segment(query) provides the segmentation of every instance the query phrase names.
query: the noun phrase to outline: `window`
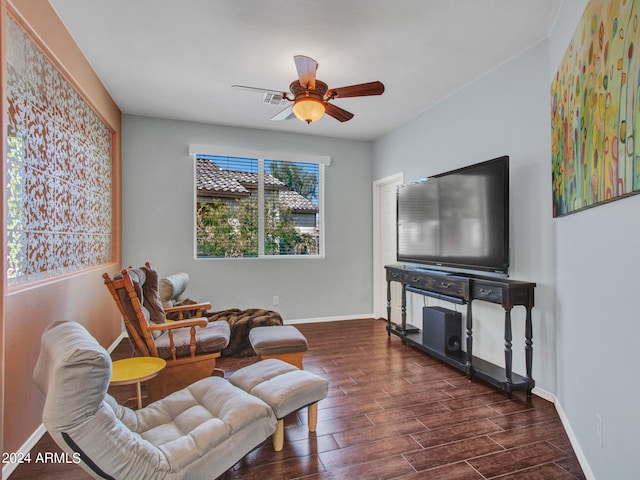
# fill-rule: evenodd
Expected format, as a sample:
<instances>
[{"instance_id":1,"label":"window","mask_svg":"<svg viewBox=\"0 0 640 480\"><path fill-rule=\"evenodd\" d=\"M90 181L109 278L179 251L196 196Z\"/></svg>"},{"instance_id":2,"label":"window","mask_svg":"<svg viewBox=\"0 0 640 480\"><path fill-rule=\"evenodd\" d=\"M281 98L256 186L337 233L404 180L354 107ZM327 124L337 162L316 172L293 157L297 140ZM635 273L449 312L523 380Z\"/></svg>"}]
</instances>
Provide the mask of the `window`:
<instances>
[{"instance_id":1,"label":"window","mask_svg":"<svg viewBox=\"0 0 640 480\"><path fill-rule=\"evenodd\" d=\"M263 156L249 157L195 154L196 211L196 258L242 258L296 256L324 256L322 221L323 163L291 160L274 160Z\"/></svg>"}]
</instances>

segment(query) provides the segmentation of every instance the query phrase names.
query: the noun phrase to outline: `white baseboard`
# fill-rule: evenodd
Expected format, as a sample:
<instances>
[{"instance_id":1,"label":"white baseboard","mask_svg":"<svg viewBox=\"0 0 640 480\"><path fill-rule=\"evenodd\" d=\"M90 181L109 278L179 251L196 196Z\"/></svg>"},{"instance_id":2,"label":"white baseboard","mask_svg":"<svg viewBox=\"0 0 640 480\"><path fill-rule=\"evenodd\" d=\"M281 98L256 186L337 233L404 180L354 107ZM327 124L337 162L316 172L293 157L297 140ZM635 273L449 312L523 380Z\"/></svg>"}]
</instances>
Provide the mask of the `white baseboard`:
<instances>
[{"instance_id":1,"label":"white baseboard","mask_svg":"<svg viewBox=\"0 0 640 480\"><path fill-rule=\"evenodd\" d=\"M16 453L20 455L26 455L31 451L46 432L45 424L40 424L34 432ZM7 480L19 464L17 463L6 463L2 469L2 479ZM123 331L107 349L108 353L112 353L113 351L124 338L127 338L127 334Z\"/></svg>"},{"instance_id":2,"label":"white baseboard","mask_svg":"<svg viewBox=\"0 0 640 480\"><path fill-rule=\"evenodd\" d=\"M534 387L532 391L532 393L539 397L540 397L556 405L556 399L555 394L552 393L548 391L538 387Z\"/></svg>"},{"instance_id":3,"label":"white baseboard","mask_svg":"<svg viewBox=\"0 0 640 480\"><path fill-rule=\"evenodd\" d=\"M107 349L108 353L112 353L118 345L123 339L128 338L128 336L126 332L121 332L119 336L116 339Z\"/></svg>"},{"instance_id":4,"label":"white baseboard","mask_svg":"<svg viewBox=\"0 0 640 480\"><path fill-rule=\"evenodd\" d=\"M358 320L365 319L374 318L373 313L366 313L368 314L350 315L344 316L324 317L297 319L284 320L284 324L294 324L317 323L321 323L338 321L353 320Z\"/></svg>"},{"instance_id":5,"label":"white baseboard","mask_svg":"<svg viewBox=\"0 0 640 480\"><path fill-rule=\"evenodd\" d=\"M555 406L569 440L573 448L579 463L587 480L596 480L596 477L591 469L587 459L581 448L577 438L571 427L567 417L562 408L561 404L556 397L554 403Z\"/></svg>"},{"instance_id":6,"label":"white baseboard","mask_svg":"<svg viewBox=\"0 0 640 480\"><path fill-rule=\"evenodd\" d=\"M560 418L561 422L568 437L575 454L587 480L597 480L591 469L587 459L581 448L577 438L574 433L568 420L556 395L538 387L534 387L532 393L544 399L553 403Z\"/></svg>"}]
</instances>

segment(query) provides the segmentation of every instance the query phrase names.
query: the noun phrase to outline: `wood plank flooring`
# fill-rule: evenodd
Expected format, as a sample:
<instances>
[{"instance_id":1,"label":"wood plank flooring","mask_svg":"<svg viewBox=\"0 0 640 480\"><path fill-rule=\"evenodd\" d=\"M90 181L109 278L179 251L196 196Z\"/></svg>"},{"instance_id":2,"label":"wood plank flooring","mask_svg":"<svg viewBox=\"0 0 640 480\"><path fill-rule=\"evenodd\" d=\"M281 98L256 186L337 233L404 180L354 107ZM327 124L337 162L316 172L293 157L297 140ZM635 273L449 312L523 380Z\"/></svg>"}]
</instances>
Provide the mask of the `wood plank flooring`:
<instances>
[{"instance_id":1,"label":"wood plank flooring","mask_svg":"<svg viewBox=\"0 0 640 480\"><path fill-rule=\"evenodd\" d=\"M309 435L306 423L306 409L291 415L285 419L285 448L280 452L274 452L269 439L222 476L220 480L302 479L306 480L353 479L451 480L516 479L572 480L585 479L553 404L534 396L528 403L522 391L508 401L503 393L483 383L469 382L462 373L402 343L397 337L387 338L384 321L371 319L296 325L308 338L309 350L304 359L305 368L330 380L330 395L319 404L317 432ZM47 465L46 471L37 471L34 465L21 465L9 479L52 479L81 480L89 478L79 467L71 465ZM227 375L257 359L222 358L219 363ZM132 387L119 387L109 390L120 402L134 395ZM59 451L47 434L32 451ZM116 359L131 354L128 345L124 344L111 355Z\"/></svg>"}]
</instances>

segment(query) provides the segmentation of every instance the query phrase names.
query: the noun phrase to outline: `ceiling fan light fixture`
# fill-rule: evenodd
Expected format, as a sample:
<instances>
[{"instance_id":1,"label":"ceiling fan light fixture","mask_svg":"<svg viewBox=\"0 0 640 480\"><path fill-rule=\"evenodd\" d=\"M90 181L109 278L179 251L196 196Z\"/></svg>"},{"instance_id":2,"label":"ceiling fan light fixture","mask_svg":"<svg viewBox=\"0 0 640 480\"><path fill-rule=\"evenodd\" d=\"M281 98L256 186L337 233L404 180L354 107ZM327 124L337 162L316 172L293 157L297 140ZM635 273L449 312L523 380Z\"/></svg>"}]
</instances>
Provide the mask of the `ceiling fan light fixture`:
<instances>
[{"instance_id":1,"label":"ceiling fan light fixture","mask_svg":"<svg viewBox=\"0 0 640 480\"><path fill-rule=\"evenodd\" d=\"M325 112L325 106L322 100L315 98L312 96L308 96L295 101L293 108L293 112L298 119L309 124L322 118Z\"/></svg>"},{"instance_id":2,"label":"ceiling fan light fixture","mask_svg":"<svg viewBox=\"0 0 640 480\"><path fill-rule=\"evenodd\" d=\"M286 108L271 118L271 120L287 120L294 117L309 124L320 119L326 114L340 122L347 122L355 115L335 105L331 101L338 97L343 98L381 95L384 91L384 85L378 81L371 82L330 89L326 83L316 78L317 62L309 57L297 54L294 58L299 78L290 83L289 88L290 93L251 87L233 86L241 88L258 91L265 93L265 103L274 104L273 98L279 97L280 101L290 103Z\"/></svg>"}]
</instances>

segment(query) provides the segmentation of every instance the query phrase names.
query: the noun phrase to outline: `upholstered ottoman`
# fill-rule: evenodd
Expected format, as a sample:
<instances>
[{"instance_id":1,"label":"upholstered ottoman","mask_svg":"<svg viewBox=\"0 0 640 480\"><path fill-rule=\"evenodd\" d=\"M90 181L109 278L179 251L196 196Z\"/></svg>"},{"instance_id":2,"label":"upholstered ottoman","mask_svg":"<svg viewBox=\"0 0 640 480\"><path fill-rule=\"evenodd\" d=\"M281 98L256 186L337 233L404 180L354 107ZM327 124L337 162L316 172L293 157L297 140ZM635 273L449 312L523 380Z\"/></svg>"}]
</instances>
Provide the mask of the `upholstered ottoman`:
<instances>
[{"instance_id":1,"label":"upholstered ottoman","mask_svg":"<svg viewBox=\"0 0 640 480\"><path fill-rule=\"evenodd\" d=\"M257 355L262 359L276 358L282 360L302 369L302 358L307 349L307 341L303 334L295 327L289 325L285 326L276 326L256 327L251 330L249 334L249 340Z\"/></svg>"},{"instance_id":2,"label":"upholstered ottoman","mask_svg":"<svg viewBox=\"0 0 640 480\"><path fill-rule=\"evenodd\" d=\"M308 405L308 427L310 432L315 432L317 423L317 402L326 397L328 392L328 380L311 373L297 368L283 361L276 359L267 359L240 369L230 376L229 382L239 388L262 400L272 408L278 420L276 430L273 436L273 446L276 451L282 450L284 439L284 417Z\"/></svg>"}]
</instances>

